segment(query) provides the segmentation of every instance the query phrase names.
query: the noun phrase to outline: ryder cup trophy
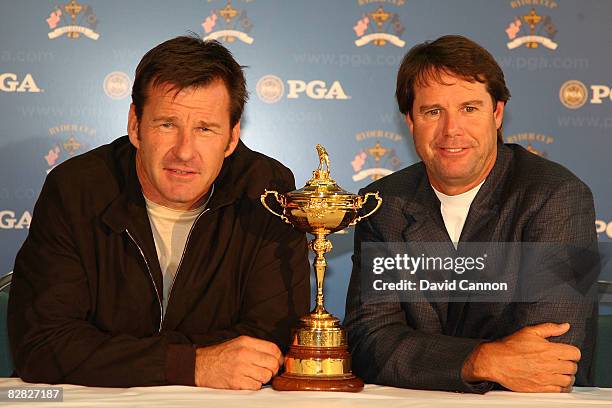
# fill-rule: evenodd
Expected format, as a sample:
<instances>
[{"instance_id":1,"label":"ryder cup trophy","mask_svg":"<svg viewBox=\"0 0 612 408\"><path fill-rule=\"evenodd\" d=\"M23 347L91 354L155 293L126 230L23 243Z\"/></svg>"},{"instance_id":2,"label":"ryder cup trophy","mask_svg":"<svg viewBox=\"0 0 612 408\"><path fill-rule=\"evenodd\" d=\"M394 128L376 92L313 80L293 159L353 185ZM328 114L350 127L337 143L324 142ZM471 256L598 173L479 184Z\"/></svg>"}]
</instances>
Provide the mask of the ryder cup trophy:
<instances>
[{"instance_id":1,"label":"ryder cup trophy","mask_svg":"<svg viewBox=\"0 0 612 408\"><path fill-rule=\"evenodd\" d=\"M309 243L309 247L315 254L313 265L316 273L317 293L314 311L300 319L300 325L293 330L290 348L285 359L285 370L283 374L274 378L272 385L275 390L290 390L345 391L357 392L363 390L363 381L352 374L350 355L348 351L345 332L338 319L326 311L324 304L323 284L327 263L324 255L332 249L332 244L325 236L353 225L377 211L383 202L377 193L367 193L364 197L349 193L338 186L330 176L330 163L328 154L320 144L316 146L320 162L312 177L303 188L284 194L266 190L260 200L267 210L298 229L314 235L314 239ZM370 197L377 200L376 206L364 216L358 216L359 211ZM270 208L265 200L272 194L283 210L279 213Z\"/></svg>"}]
</instances>

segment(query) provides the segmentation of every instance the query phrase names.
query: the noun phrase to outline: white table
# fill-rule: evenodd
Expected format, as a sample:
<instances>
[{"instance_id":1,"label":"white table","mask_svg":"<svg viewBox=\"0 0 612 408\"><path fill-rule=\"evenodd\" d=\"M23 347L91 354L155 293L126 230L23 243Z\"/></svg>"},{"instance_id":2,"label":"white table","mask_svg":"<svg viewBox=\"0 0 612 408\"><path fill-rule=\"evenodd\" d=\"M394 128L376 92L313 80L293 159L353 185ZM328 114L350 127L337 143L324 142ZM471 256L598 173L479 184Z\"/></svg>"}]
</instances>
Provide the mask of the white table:
<instances>
[{"instance_id":1,"label":"white table","mask_svg":"<svg viewBox=\"0 0 612 408\"><path fill-rule=\"evenodd\" d=\"M573 392L568 394L526 394L497 391L490 392L485 395L477 395L446 392L411 390L373 385L366 385L364 391L356 393L308 392L278 392L268 387L258 391L232 391L180 386L141 387L129 388L106 388L88 387L62 384L57 386L63 387L63 402L30 402L0 403L3 406L42 408L47 407L147 407L195 407L200 408L215 407L260 407L305 408L352 407L384 408L407 407L413 408L426 407L467 407L471 408L486 407L582 407L587 406L612 407L612 388L575 388ZM10 378L0 378L0 387L18 388L50 385L25 383L18 379Z\"/></svg>"}]
</instances>

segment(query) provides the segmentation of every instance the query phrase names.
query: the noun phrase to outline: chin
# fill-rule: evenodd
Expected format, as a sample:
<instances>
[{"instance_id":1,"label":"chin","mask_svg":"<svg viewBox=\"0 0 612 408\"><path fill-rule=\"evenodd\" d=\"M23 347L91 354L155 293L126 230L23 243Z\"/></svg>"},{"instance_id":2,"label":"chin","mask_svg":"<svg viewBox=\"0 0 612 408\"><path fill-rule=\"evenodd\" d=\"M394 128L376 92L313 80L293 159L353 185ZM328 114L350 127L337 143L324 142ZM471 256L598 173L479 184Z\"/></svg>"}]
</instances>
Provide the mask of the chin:
<instances>
[{"instance_id":1,"label":"chin","mask_svg":"<svg viewBox=\"0 0 612 408\"><path fill-rule=\"evenodd\" d=\"M471 172L466 170L469 170L464 166L457 165L459 166L452 166L452 168L446 167L442 169L438 172L444 178L450 180L460 180L464 179L469 178Z\"/></svg>"},{"instance_id":2,"label":"chin","mask_svg":"<svg viewBox=\"0 0 612 408\"><path fill-rule=\"evenodd\" d=\"M183 205L186 204L194 202L196 199L196 197L180 195L181 196L168 196L170 197L172 202Z\"/></svg>"},{"instance_id":3,"label":"chin","mask_svg":"<svg viewBox=\"0 0 612 408\"><path fill-rule=\"evenodd\" d=\"M172 203L182 204L190 202L192 199L190 195L182 194L178 194L174 192L169 192L167 193L162 195L165 201Z\"/></svg>"}]
</instances>

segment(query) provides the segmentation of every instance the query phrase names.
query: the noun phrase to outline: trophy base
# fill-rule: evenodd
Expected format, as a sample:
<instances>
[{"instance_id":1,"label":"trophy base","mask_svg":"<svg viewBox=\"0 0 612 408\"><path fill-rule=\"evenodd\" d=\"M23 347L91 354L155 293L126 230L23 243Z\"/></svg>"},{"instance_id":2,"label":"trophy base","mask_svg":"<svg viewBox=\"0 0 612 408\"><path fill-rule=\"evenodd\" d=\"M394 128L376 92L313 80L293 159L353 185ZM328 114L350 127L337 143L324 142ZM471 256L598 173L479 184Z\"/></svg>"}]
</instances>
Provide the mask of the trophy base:
<instances>
[{"instance_id":1,"label":"trophy base","mask_svg":"<svg viewBox=\"0 0 612 408\"><path fill-rule=\"evenodd\" d=\"M301 325L294 330L292 343L285 358L285 372L273 380L272 385L275 390L282 391L320 391L359 392L364 388L364 382L351 372L351 358L346 341L346 335L338 319L321 308L301 318Z\"/></svg>"},{"instance_id":2,"label":"trophy base","mask_svg":"<svg viewBox=\"0 0 612 408\"><path fill-rule=\"evenodd\" d=\"M286 373L274 378L272 385L273 389L280 391L319 391L342 392L358 392L363 390L364 384L362 380L353 375L339 377L321 378L315 378L303 376L296 376Z\"/></svg>"}]
</instances>

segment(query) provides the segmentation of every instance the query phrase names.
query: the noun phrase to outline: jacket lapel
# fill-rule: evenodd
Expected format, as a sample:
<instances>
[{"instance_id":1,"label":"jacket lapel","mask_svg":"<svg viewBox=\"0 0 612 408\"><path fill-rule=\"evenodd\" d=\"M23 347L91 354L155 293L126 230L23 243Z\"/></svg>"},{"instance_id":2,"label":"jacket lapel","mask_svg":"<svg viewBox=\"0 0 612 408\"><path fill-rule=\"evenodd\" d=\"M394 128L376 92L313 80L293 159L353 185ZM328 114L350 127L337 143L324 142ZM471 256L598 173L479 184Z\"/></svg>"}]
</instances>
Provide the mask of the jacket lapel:
<instances>
[{"instance_id":1,"label":"jacket lapel","mask_svg":"<svg viewBox=\"0 0 612 408\"><path fill-rule=\"evenodd\" d=\"M487 227L498 215L501 203L500 202L510 165L512 152L502 144L498 143L497 148L497 155L495 164L471 205L465 224L460 237L460 242L487 242L491 240L492 229Z\"/></svg>"},{"instance_id":2,"label":"jacket lapel","mask_svg":"<svg viewBox=\"0 0 612 408\"><path fill-rule=\"evenodd\" d=\"M405 197L404 214L406 221L406 227L402 234L403 240L408 243L415 256L422 254L433 256L440 255L431 245L424 245L428 243L440 243L438 249L442 252L455 251L444 224L440 209L440 202L434 193L423 166L423 174L416 189L415 197ZM448 306L448 297L437 294L435 300L429 300L429 304L435 311L438 316L441 327L445 329ZM442 271L421 271L417 273L419 279L441 282L448 278L447 274ZM411 305L410 307L419 308L419 305ZM424 295L424 300L427 301L428 296Z\"/></svg>"},{"instance_id":3,"label":"jacket lapel","mask_svg":"<svg viewBox=\"0 0 612 408\"><path fill-rule=\"evenodd\" d=\"M129 143L116 152L115 162L118 163L118 170L122 182L119 187L121 192L105 211L102 216L102 220L114 233L126 235L126 239L135 241L135 245L142 251L154 282L155 290L157 290L160 303L163 299L163 277L147 212L146 205L138 178L135 165L135 157L136 151ZM180 268L177 272L172 291L180 285L180 281L186 279L186 274L198 274L198 281L203 282L204 288L214 272L208 263L197 263L192 260L207 251L209 241L212 237L206 232L209 228L201 229L202 219L208 215L203 213L191 229L198 229L197 240L190 239L186 246L191 247L198 245L199 251L190 251L185 247L184 258ZM239 145L234 153L225 160L219 175L215 182L215 191L209 203L209 212L214 212L236 201L236 184L241 181L240 174L235 174L232 164L246 147L240 140ZM184 298L179 300L173 298L170 292L163 321L163 330L173 330L179 325L190 306L193 299Z\"/></svg>"},{"instance_id":4,"label":"jacket lapel","mask_svg":"<svg viewBox=\"0 0 612 408\"><path fill-rule=\"evenodd\" d=\"M493 228L499 215L500 201L508 175L513 152L502 144L498 142L496 160L495 164L471 205L459 240L458 251L462 251L464 244L470 242L475 243L479 242L487 243L492 240ZM466 316L466 307L470 300L468 291L465 301L453 302L450 306L448 312L448 321L453 325L448 328L451 335L460 335Z\"/></svg>"},{"instance_id":5,"label":"jacket lapel","mask_svg":"<svg viewBox=\"0 0 612 408\"><path fill-rule=\"evenodd\" d=\"M440 203L433 190L429 182L424 165L422 165L422 175L415 190L416 194L412 197L408 196L404 197L405 203L403 209L404 216L406 217L406 227L403 232L403 237L406 242L451 242L444 225L440 210Z\"/></svg>"},{"instance_id":6,"label":"jacket lapel","mask_svg":"<svg viewBox=\"0 0 612 408\"><path fill-rule=\"evenodd\" d=\"M136 171L135 164L135 149L129 144L116 152L115 159L118 164L118 171L121 175L125 175L123 179L123 185L120 186L121 192L103 213L101 219L114 233L126 235L126 239L133 240L132 244L137 246L142 252L155 286L156 293L161 303L163 295L163 280L156 249L143 195Z\"/></svg>"},{"instance_id":7,"label":"jacket lapel","mask_svg":"<svg viewBox=\"0 0 612 408\"><path fill-rule=\"evenodd\" d=\"M209 256L210 253L219 253L214 248L215 246L228 247L229 243L220 241L223 237L215 235L218 230L217 225L222 222L223 213L222 208L232 204L236 199L236 184L239 183L240 174L234 174L233 162L239 159L240 153L246 146L239 140L239 145L233 154L225 159L221 170L214 183L214 192L204 213L200 215L192 227L191 233L185 248L182 261L179 268L176 272L175 279L170 292L163 324L163 330L171 331L176 330L193 306L197 298L207 293L211 280L219 270L218 265L221 259L214 259ZM181 296L171 295L176 291Z\"/></svg>"}]
</instances>

